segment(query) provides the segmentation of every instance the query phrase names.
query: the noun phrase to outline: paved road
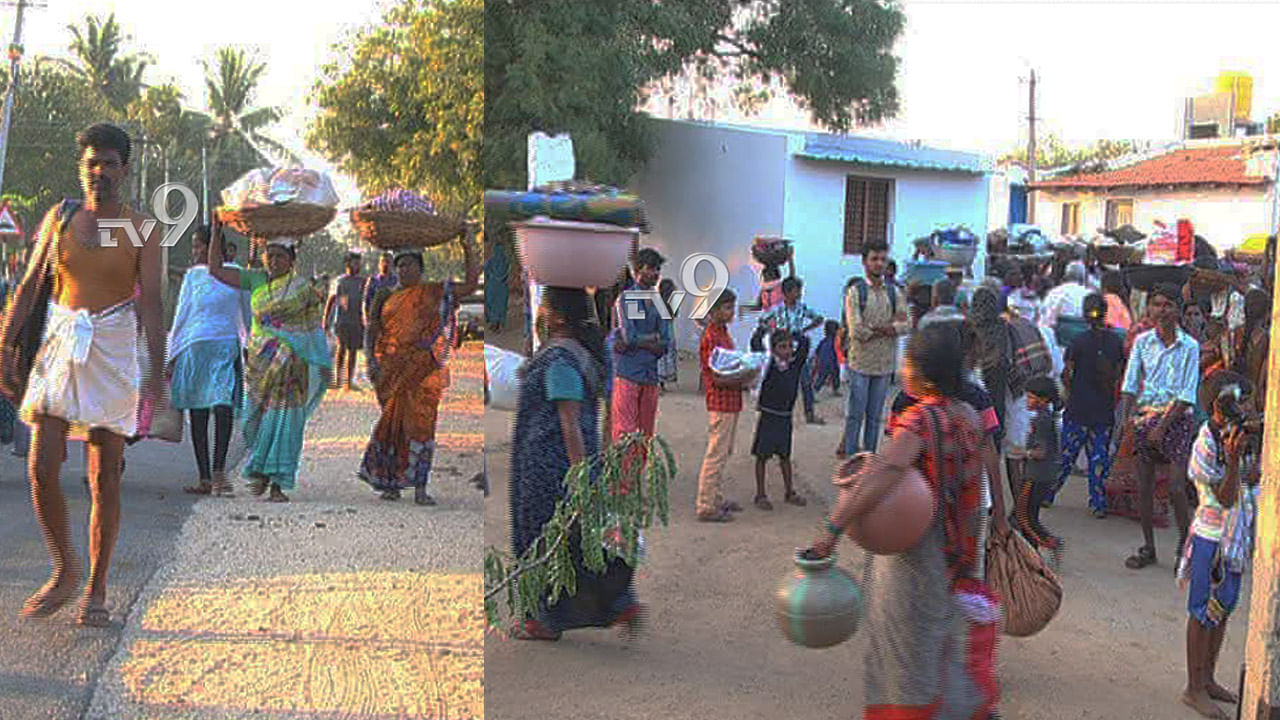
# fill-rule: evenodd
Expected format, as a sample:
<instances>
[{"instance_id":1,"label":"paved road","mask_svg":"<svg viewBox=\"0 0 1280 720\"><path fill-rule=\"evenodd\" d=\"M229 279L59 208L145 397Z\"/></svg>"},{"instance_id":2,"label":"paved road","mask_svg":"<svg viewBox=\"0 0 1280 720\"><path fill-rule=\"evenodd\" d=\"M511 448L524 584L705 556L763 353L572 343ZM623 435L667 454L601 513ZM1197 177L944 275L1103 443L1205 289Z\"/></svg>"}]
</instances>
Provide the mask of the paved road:
<instances>
[{"instance_id":1,"label":"paved road","mask_svg":"<svg viewBox=\"0 0 1280 720\"><path fill-rule=\"evenodd\" d=\"M182 484L189 481L195 466L189 446L146 441L127 450L127 471L123 485L122 530L112 567L108 601L114 614L111 629L87 630L73 626L68 609L46 621L26 622L16 614L24 601L48 577L48 558L31 509L24 461L11 455L11 446L0 447L0 638L0 720L55 719L79 718L85 710L102 669L117 647L122 631L122 615L130 611L147 581L173 554L176 539L192 507L192 499L179 491ZM82 470L80 443L69 445L70 463L64 467L63 486L68 502L76 543L82 558L87 558L88 489L79 481Z\"/></svg>"},{"instance_id":2,"label":"paved road","mask_svg":"<svg viewBox=\"0 0 1280 720\"><path fill-rule=\"evenodd\" d=\"M20 478L5 456L0 474L0 694L0 720L167 718L466 718L483 716L482 606L479 600L482 495L466 482L481 468L481 345L470 344L453 360L454 385L442 405L433 508L384 501L352 476L378 412L372 393L331 392L309 426L298 488L287 505L268 504L243 492L233 500L208 498L194 504L173 489L188 479L190 448L150 443L130 451L126 488L126 527L116 562L115 627L105 631L75 629L64 614L47 623L23 623L14 616L23 598L43 581L45 558ZM68 482L77 516L85 514L84 494L76 482Z\"/></svg>"}]
</instances>

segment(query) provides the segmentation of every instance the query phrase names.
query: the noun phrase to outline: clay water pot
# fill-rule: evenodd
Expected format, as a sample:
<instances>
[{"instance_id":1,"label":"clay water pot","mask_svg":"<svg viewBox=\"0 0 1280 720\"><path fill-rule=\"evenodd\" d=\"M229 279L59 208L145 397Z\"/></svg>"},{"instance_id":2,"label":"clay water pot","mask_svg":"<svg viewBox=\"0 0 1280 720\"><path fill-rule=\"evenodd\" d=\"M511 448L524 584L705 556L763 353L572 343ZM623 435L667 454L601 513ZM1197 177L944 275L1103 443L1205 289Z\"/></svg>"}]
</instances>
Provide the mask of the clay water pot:
<instances>
[{"instance_id":1,"label":"clay water pot","mask_svg":"<svg viewBox=\"0 0 1280 720\"><path fill-rule=\"evenodd\" d=\"M827 648L841 643L853 635L859 624L862 613L862 593L855 581L847 572L835 565L835 554L824 558L810 557L805 550L798 550L795 556L796 570L783 579L775 595L777 618L782 631L791 642L810 648Z\"/></svg>"},{"instance_id":2,"label":"clay water pot","mask_svg":"<svg viewBox=\"0 0 1280 720\"><path fill-rule=\"evenodd\" d=\"M901 554L915 547L924 537L933 521L937 508L937 499L923 474L913 466L877 505L851 524L847 531L848 536L861 547L871 553L883 555ZM845 493L850 491L848 485L871 457L872 453L860 453L849 460L840 471L837 484L846 485Z\"/></svg>"}]
</instances>

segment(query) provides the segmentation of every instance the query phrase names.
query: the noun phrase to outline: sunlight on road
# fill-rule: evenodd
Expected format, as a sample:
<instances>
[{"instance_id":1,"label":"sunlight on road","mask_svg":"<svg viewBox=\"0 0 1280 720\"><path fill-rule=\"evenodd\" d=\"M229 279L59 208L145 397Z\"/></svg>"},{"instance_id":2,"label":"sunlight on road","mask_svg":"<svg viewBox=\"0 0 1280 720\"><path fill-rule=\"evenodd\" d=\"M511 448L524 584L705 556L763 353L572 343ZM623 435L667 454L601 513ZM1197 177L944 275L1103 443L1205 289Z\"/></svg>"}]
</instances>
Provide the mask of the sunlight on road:
<instances>
[{"instance_id":1,"label":"sunlight on road","mask_svg":"<svg viewBox=\"0 0 1280 720\"><path fill-rule=\"evenodd\" d=\"M483 606L479 601L482 585L480 574L425 574L406 572L311 575L169 589L156 599L142 620L143 634L130 647L120 674L133 701L143 706L172 709L219 709L229 712L315 712L353 718L393 717L466 719L483 717Z\"/></svg>"}]
</instances>

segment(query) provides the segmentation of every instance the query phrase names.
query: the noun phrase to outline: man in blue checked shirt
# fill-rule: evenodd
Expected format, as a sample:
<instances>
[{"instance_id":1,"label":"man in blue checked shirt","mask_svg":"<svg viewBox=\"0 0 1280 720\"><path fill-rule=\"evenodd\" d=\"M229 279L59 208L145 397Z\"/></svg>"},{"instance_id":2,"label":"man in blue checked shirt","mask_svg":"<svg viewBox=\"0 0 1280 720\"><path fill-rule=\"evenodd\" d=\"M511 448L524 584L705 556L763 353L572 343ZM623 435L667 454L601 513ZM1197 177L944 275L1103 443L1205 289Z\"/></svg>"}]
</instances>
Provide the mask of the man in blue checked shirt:
<instances>
[{"instance_id":1,"label":"man in blue checked shirt","mask_svg":"<svg viewBox=\"0 0 1280 720\"><path fill-rule=\"evenodd\" d=\"M1194 433L1192 410L1198 399L1200 344L1180 328L1182 293L1177 285L1160 285L1153 290L1148 301L1148 313L1157 326L1137 336L1129 358L1121 390L1120 427L1132 429L1138 463L1139 507L1144 545L1125 561L1129 569L1141 569L1156 562L1152 517L1154 509L1154 482L1158 465L1165 467L1170 481L1169 494L1174 506L1179 542L1174 557L1179 557L1186 540L1190 520L1186 484L1188 462Z\"/></svg>"},{"instance_id":2,"label":"man in blue checked shirt","mask_svg":"<svg viewBox=\"0 0 1280 720\"><path fill-rule=\"evenodd\" d=\"M808 352L809 342L808 333L823 325L824 318L802 302L803 282L799 277L791 276L782 281L783 303L772 308L760 319L758 327L751 341L752 351L764 351L764 337L778 330L785 330L798 340L798 345L805 349L805 355L813 355ZM826 423L814 415L815 396L812 385L812 357L808 357L801 371L800 384L804 405L807 424L822 425Z\"/></svg>"},{"instance_id":3,"label":"man in blue checked shirt","mask_svg":"<svg viewBox=\"0 0 1280 720\"><path fill-rule=\"evenodd\" d=\"M626 294L624 289L614 307L616 329L611 333L614 362L614 378L611 396L611 440L616 443L622 436L639 431L651 438L655 432L659 390L658 361L671 342L669 324L662 319L652 300L642 299L643 316L633 319L626 316ZM657 286L665 259L653 248L643 248L637 253L634 268L635 283L626 288L653 291Z\"/></svg>"}]
</instances>

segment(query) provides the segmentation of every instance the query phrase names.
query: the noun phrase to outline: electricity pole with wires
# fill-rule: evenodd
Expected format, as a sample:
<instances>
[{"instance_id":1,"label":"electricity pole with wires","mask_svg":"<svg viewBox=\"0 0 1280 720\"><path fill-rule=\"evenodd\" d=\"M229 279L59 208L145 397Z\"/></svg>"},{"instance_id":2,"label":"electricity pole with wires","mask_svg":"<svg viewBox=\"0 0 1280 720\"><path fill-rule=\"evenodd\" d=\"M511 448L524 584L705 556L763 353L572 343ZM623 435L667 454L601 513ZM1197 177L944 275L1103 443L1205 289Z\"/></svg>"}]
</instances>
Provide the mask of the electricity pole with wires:
<instances>
[{"instance_id":1,"label":"electricity pole with wires","mask_svg":"<svg viewBox=\"0 0 1280 720\"><path fill-rule=\"evenodd\" d=\"M1036 215L1035 190L1032 186L1036 180L1038 165L1036 134L1036 77L1035 70L1031 69L1029 87L1029 136L1028 157L1029 169L1028 176L1027 211L1028 223L1034 225L1036 221Z\"/></svg>"},{"instance_id":2,"label":"electricity pole with wires","mask_svg":"<svg viewBox=\"0 0 1280 720\"><path fill-rule=\"evenodd\" d=\"M3 126L0 130L0 191L2 191L8 143L11 133L12 110L19 81L18 69L23 52L21 41L24 11L31 3L26 0L18 0L16 4L16 19L13 40L8 50L8 58L10 62L9 81L4 103Z\"/></svg>"}]
</instances>

